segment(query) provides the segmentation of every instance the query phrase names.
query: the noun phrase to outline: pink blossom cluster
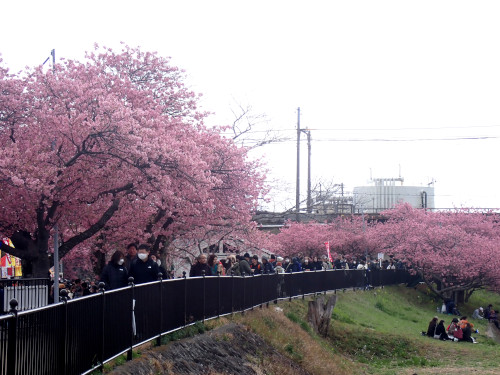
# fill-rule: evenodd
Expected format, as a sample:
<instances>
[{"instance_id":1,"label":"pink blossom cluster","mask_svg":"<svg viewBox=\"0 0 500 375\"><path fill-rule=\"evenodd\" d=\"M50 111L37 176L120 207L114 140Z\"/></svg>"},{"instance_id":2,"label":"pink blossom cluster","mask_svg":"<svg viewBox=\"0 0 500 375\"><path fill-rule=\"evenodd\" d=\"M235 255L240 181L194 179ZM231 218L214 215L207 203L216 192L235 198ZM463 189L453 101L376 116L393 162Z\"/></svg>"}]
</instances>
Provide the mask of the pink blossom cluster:
<instances>
[{"instance_id":1,"label":"pink blossom cluster","mask_svg":"<svg viewBox=\"0 0 500 375\"><path fill-rule=\"evenodd\" d=\"M445 296L454 291L465 290L470 293L477 289L486 287L500 291L500 228L497 214L463 209L448 212L434 212L413 208L406 203L383 213L377 222L367 223L360 217L341 217L330 223L302 223L290 222L276 236L273 248L278 253L289 255L317 256L326 255L325 242L328 242L333 253L342 254L348 258L359 258L367 254L374 258L380 252L401 261L414 273L418 273L434 292L440 296Z\"/></svg>"},{"instance_id":2,"label":"pink blossom cluster","mask_svg":"<svg viewBox=\"0 0 500 375\"><path fill-rule=\"evenodd\" d=\"M54 71L38 67L19 74L10 74L6 68L0 68L0 141L2 145L0 156L0 232L11 237L17 246L13 253L33 264L33 275L45 276L50 262L47 255L52 249L52 238L56 224L61 238L60 257L86 262L92 251L106 252L124 247L130 241L147 241L162 249L175 238L200 233L221 233L235 227L246 231L258 198L264 190L264 179L259 163L247 161L247 150L220 135L222 129L205 127L203 120L209 114L196 110L198 96L183 86L183 71L170 65L168 59L136 48L124 47L120 53L96 46L95 52L87 54L85 62L69 60L57 65Z\"/></svg>"}]
</instances>

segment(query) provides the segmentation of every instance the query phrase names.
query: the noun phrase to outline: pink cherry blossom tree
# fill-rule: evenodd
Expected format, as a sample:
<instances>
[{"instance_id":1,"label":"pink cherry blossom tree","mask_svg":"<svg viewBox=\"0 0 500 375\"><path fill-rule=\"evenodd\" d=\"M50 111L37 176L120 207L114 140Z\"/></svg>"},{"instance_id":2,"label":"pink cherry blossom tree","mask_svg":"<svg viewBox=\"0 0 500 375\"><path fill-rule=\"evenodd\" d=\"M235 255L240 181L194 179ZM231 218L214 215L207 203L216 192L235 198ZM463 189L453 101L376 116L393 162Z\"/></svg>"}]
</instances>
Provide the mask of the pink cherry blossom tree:
<instances>
[{"instance_id":1,"label":"pink cherry blossom tree","mask_svg":"<svg viewBox=\"0 0 500 375\"><path fill-rule=\"evenodd\" d=\"M413 208L406 204L382 213L388 221L378 224L373 233L373 238L385 252L391 254L405 262L413 271L418 273L434 294L444 299L450 296L454 292L466 292L466 299L475 290L486 287L499 289L500 283L500 277L498 271L500 264L500 250L498 245L500 237L500 233L496 215L472 210L457 210L453 212L432 212Z\"/></svg>"},{"instance_id":2,"label":"pink cherry blossom tree","mask_svg":"<svg viewBox=\"0 0 500 375\"><path fill-rule=\"evenodd\" d=\"M347 216L337 218L329 223L322 223L312 222L306 223L288 222L276 237L277 246L285 255L292 256L301 254L308 257L326 255L325 242L329 242L331 252L345 255L351 258L355 258L363 256L367 254L373 255L376 251L369 239L368 232L369 224L363 221L361 217L346 215Z\"/></svg>"},{"instance_id":3,"label":"pink cherry blossom tree","mask_svg":"<svg viewBox=\"0 0 500 375\"><path fill-rule=\"evenodd\" d=\"M122 247L133 239L151 242L158 250L166 242L194 228L227 227L235 223L247 223L263 187L263 176L258 171L260 165L247 161L245 149L237 147L231 140L222 138L220 129L209 129L202 124L206 114L196 110L197 96L182 84L182 71L170 65L168 59L127 46L119 53L96 47L95 51L87 55L85 62L69 61L57 65L55 72L38 67L19 75L9 75L6 69L0 69L0 138L3 148L0 158L0 231L11 236L16 248L8 251L30 263L33 276L46 276L50 263L49 257L54 229L57 224L61 239L59 251L62 258L71 253L73 259L84 261L95 246L105 251Z\"/></svg>"}]
</instances>

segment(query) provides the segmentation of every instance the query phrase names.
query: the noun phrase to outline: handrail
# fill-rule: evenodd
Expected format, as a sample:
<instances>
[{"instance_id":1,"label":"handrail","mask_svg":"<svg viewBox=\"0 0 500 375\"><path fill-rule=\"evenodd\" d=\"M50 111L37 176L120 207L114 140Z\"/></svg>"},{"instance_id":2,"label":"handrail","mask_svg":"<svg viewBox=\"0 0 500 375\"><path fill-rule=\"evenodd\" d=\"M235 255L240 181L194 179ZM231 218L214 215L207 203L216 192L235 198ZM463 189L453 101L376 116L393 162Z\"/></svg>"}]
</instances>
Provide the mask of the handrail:
<instances>
[{"instance_id":1,"label":"handrail","mask_svg":"<svg viewBox=\"0 0 500 375\"><path fill-rule=\"evenodd\" d=\"M349 270L343 271L329 270L325 271L310 271L287 274L271 274L248 277L238 276L222 276L174 279L129 286L116 290L107 291L27 311L19 312L12 307L10 314L0 318L0 375L59 374L69 375L87 373L100 368L107 362L126 352L131 359L132 349L155 338L159 341L162 336L200 321L245 311L283 299L288 299L348 288L361 288L407 282L408 274L402 270Z\"/></svg>"}]
</instances>

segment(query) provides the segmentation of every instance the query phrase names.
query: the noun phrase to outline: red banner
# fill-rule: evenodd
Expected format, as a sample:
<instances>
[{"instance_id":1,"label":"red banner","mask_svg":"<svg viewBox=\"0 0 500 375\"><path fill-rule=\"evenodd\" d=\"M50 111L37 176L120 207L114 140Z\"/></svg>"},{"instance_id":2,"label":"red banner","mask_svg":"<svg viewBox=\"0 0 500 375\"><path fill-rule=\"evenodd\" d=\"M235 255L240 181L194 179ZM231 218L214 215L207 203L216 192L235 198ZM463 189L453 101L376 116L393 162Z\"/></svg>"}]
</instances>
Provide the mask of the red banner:
<instances>
[{"instance_id":1,"label":"red banner","mask_svg":"<svg viewBox=\"0 0 500 375\"><path fill-rule=\"evenodd\" d=\"M325 244L326 249L329 261L332 262L332 259L330 251L330 246L329 242L325 242L324 244Z\"/></svg>"}]
</instances>

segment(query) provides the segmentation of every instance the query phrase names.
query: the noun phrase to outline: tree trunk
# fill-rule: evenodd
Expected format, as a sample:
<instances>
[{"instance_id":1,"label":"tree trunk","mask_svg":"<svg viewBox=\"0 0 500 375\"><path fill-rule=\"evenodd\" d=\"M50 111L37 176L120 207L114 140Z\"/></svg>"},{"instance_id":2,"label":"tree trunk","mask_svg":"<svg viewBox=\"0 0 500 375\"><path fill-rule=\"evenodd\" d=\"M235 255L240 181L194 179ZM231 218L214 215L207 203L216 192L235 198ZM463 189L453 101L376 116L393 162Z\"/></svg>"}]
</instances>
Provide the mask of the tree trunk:
<instances>
[{"instance_id":1,"label":"tree trunk","mask_svg":"<svg viewBox=\"0 0 500 375\"><path fill-rule=\"evenodd\" d=\"M12 234L11 239L15 247L16 248L12 248L5 246L4 251L14 256L21 258L23 262L23 277L45 278L49 277L49 269L52 265L48 252L48 244L49 238L48 233L44 232L39 233L39 238L33 240L29 232L19 231ZM25 270L29 273L24 272Z\"/></svg>"},{"instance_id":2,"label":"tree trunk","mask_svg":"<svg viewBox=\"0 0 500 375\"><path fill-rule=\"evenodd\" d=\"M456 303L459 304L464 304L465 302L465 291L463 290L460 290L456 291Z\"/></svg>"},{"instance_id":3,"label":"tree trunk","mask_svg":"<svg viewBox=\"0 0 500 375\"><path fill-rule=\"evenodd\" d=\"M99 250L97 250L93 252L93 254L94 258L92 264L92 270L94 275L101 275L102 272L106 264L106 255L103 251Z\"/></svg>"},{"instance_id":4,"label":"tree trunk","mask_svg":"<svg viewBox=\"0 0 500 375\"><path fill-rule=\"evenodd\" d=\"M315 331L319 334L325 337L327 336L329 328L332 312L335 306L337 299L337 295L331 295L326 303L323 296L318 297L313 301L309 301L307 318L310 323Z\"/></svg>"}]
</instances>

